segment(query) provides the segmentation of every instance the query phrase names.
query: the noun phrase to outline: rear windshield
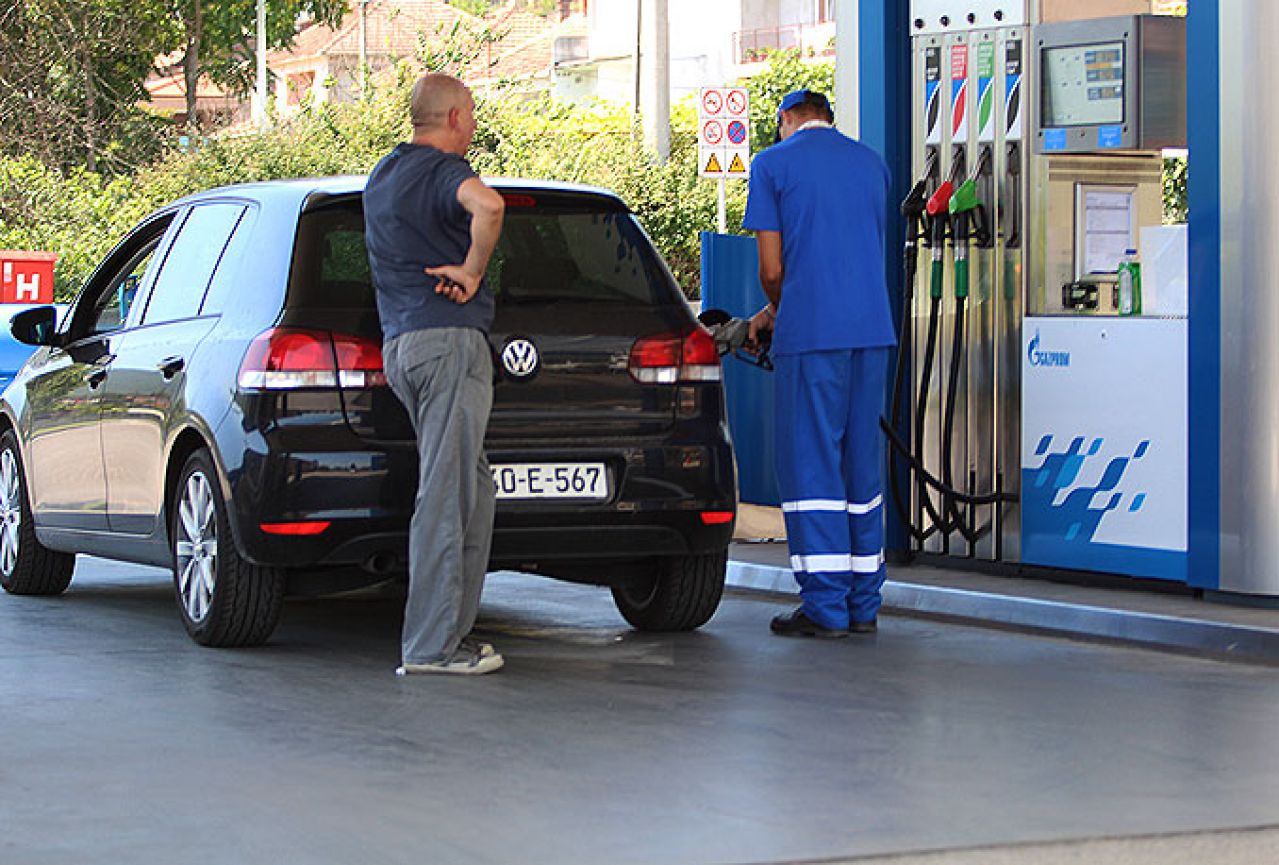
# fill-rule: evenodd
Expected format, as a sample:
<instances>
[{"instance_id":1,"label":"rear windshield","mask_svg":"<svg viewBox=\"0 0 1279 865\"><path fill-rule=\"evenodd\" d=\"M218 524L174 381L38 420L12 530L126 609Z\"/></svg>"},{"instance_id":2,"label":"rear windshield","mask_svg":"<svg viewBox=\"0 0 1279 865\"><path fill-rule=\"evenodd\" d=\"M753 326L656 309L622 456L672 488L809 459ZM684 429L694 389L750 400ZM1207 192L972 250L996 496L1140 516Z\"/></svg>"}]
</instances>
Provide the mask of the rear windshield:
<instances>
[{"instance_id":1,"label":"rear windshield","mask_svg":"<svg viewBox=\"0 0 1279 865\"><path fill-rule=\"evenodd\" d=\"M678 288L633 215L605 199L593 201L577 196L548 200L512 193L501 237L488 268L488 285L502 304L541 304L567 300L579 302L656 305L678 302ZM364 241L362 205L357 197L335 201L302 214L293 264L291 298L310 306L332 308L365 308L374 305L372 282Z\"/></svg>"}]
</instances>

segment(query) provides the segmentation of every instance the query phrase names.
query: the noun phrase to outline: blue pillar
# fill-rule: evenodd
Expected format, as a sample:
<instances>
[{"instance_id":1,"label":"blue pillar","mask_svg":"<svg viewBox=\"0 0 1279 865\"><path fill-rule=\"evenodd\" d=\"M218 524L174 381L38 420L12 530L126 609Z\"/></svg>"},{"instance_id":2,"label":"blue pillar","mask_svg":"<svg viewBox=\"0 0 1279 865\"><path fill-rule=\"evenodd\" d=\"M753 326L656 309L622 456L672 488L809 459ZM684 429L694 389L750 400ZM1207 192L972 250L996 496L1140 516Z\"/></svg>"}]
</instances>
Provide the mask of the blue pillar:
<instances>
[{"instance_id":1,"label":"blue pillar","mask_svg":"<svg viewBox=\"0 0 1279 865\"><path fill-rule=\"evenodd\" d=\"M1220 585L1221 325L1221 290L1220 33L1219 0L1195 0L1189 6L1187 42L1187 118L1189 153L1189 282L1193 288L1189 296L1189 485L1188 570L1190 584L1211 589Z\"/></svg>"},{"instance_id":2,"label":"blue pillar","mask_svg":"<svg viewBox=\"0 0 1279 865\"><path fill-rule=\"evenodd\" d=\"M858 0L859 60L859 114L860 140L880 153L887 162L893 178L886 244L886 270L895 322L899 333L903 291L901 257L904 240L904 225L896 206L906 195L911 185L911 72L909 3L904 0ZM893 508L888 508L887 548L895 550L909 549L908 537ZM899 434L909 440L909 429L900 429Z\"/></svg>"}]
</instances>

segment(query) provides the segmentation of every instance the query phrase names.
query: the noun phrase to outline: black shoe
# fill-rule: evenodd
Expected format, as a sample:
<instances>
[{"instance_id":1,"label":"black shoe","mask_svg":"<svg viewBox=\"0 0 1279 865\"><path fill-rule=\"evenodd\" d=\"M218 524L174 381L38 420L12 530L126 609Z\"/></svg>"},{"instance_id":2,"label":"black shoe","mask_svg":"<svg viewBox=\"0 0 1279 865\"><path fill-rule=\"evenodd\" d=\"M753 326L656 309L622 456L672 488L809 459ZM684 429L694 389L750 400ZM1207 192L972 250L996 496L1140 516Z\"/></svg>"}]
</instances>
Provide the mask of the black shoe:
<instances>
[{"instance_id":1,"label":"black shoe","mask_svg":"<svg viewBox=\"0 0 1279 865\"><path fill-rule=\"evenodd\" d=\"M862 622L850 621L850 632L856 634L873 634L877 632L877 619L870 619L872 620Z\"/></svg>"},{"instance_id":2,"label":"black shoe","mask_svg":"<svg viewBox=\"0 0 1279 865\"><path fill-rule=\"evenodd\" d=\"M775 634L783 636L824 638L828 639L848 637L849 632L845 629L834 629L826 628L814 622L803 613L801 607L789 614L776 616L771 620L770 629Z\"/></svg>"}]
</instances>

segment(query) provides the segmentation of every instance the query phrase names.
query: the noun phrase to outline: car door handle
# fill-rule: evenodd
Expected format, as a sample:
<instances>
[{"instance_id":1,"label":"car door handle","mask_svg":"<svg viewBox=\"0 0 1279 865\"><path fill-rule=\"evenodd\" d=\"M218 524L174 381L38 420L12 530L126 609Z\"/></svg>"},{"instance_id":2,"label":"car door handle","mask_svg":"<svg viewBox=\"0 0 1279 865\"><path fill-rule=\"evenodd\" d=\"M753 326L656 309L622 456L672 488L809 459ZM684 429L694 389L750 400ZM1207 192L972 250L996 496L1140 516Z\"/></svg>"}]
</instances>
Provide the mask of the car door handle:
<instances>
[{"instance_id":1,"label":"car door handle","mask_svg":"<svg viewBox=\"0 0 1279 865\"><path fill-rule=\"evenodd\" d=\"M157 368L165 379L171 379L180 371L184 368L185 362L184 358L179 356L172 356L161 361L157 366Z\"/></svg>"}]
</instances>

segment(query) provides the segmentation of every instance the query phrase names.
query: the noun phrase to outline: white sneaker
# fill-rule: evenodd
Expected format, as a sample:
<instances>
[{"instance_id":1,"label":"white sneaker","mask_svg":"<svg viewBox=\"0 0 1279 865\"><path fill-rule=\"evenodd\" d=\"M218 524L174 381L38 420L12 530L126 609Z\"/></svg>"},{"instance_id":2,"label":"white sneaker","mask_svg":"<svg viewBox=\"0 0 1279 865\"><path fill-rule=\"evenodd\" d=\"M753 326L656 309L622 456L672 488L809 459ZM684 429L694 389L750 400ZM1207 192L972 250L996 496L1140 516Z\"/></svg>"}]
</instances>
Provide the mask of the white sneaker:
<instances>
[{"instance_id":1,"label":"white sneaker","mask_svg":"<svg viewBox=\"0 0 1279 865\"><path fill-rule=\"evenodd\" d=\"M466 637L461 640L459 647L459 651L473 652L478 654L481 658L496 655L497 653L494 647L491 643L477 640L470 637Z\"/></svg>"},{"instance_id":2,"label":"white sneaker","mask_svg":"<svg viewBox=\"0 0 1279 865\"><path fill-rule=\"evenodd\" d=\"M459 675L478 675L494 672L504 667L504 658L488 644L479 644L474 646L462 646L450 659L425 663L405 663L396 670L396 675L401 676L433 673Z\"/></svg>"}]
</instances>

